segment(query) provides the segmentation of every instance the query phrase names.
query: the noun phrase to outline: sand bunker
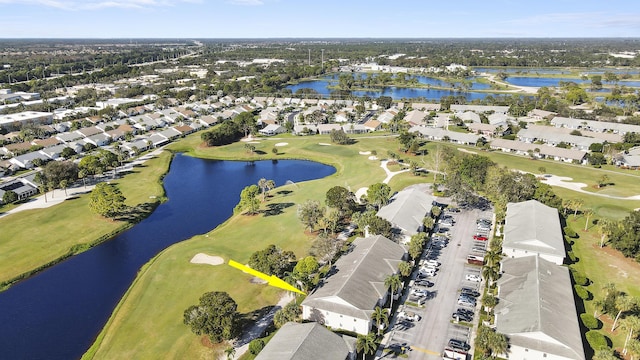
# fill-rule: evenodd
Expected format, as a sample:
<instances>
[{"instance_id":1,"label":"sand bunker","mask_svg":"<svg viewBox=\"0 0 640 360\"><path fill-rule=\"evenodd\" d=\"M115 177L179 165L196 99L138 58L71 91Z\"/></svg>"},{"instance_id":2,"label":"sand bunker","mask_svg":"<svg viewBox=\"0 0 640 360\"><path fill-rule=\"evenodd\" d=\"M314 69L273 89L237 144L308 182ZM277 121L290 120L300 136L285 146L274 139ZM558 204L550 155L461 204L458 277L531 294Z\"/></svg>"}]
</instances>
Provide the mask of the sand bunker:
<instances>
[{"instance_id":1,"label":"sand bunker","mask_svg":"<svg viewBox=\"0 0 640 360\"><path fill-rule=\"evenodd\" d=\"M332 144L326 143L319 143L319 145L324 146L329 146Z\"/></svg>"},{"instance_id":2,"label":"sand bunker","mask_svg":"<svg viewBox=\"0 0 640 360\"><path fill-rule=\"evenodd\" d=\"M249 141L246 143L251 144L258 144L261 142L255 141Z\"/></svg>"},{"instance_id":3,"label":"sand bunker","mask_svg":"<svg viewBox=\"0 0 640 360\"><path fill-rule=\"evenodd\" d=\"M213 256L202 253L197 253L190 261L191 263L198 264L207 264L215 266L219 265L224 264L224 261L222 257L217 256Z\"/></svg>"},{"instance_id":4,"label":"sand bunker","mask_svg":"<svg viewBox=\"0 0 640 360\"><path fill-rule=\"evenodd\" d=\"M285 142L279 142L281 143L277 143L273 146L278 147L286 146L289 144Z\"/></svg>"},{"instance_id":5,"label":"sand bunker","mask_svg":"<svg viewBox=\"0 0 640 360\"><path fill-rule=\"evenodd\" d=\"M370 155L371 153L371 151L359 151L359 154L362 155Z\"/></svg>"},{"instance_id":6,"label":"sand bunker","mask_svg":"<svg viewBox=\"0 0 640 360\"><path fill-rule=\"evenodd\" d=\"M377 160L378 159L377 156L369 156L368 159L371 160Z\"/></svg>"}]
</instances>

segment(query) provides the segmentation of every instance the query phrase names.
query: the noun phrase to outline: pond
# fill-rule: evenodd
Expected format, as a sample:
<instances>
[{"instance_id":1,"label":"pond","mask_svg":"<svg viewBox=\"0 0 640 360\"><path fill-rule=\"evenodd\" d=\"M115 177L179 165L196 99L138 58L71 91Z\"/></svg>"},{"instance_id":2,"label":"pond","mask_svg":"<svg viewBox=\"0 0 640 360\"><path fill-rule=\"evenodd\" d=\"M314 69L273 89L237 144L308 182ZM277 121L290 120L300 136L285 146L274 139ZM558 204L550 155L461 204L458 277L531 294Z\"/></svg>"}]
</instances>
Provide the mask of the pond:
<instances>
[{"instance_id":1,"label":"pond","mask_svg":"<svg viewBox=\"0 0 640 360\"><path fill-rule=\"evenodd\" d=\"M278 187L289 181L298 182L325 177L336 172L333 167L308 161L285 160L279 161L237 162L204 160L176 154L163 184L169 200L161 205L148 217L132 228L113 239L57 265L0 293L0 359L78 359L90 346L142 265L166 247L196 235L210 231L231 216L233 208L239 200L239 194L245 186L257 183L260 178L273 179Z\"/></svg>"}]
</instances>

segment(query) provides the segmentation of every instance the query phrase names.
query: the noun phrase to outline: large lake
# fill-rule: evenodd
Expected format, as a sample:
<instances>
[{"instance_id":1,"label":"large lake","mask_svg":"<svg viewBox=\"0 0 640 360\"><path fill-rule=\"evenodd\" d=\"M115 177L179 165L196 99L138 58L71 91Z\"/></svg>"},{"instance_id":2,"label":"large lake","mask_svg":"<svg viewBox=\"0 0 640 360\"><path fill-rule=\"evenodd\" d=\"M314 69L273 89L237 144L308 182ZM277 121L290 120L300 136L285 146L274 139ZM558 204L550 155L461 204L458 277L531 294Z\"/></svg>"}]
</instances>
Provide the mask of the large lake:
<instances>
[{"instance_id":1,"label":"large lake","mask_svg":"<svg viewBox=\"0 0 640 360\"><path fill-rule=\"evenodd\" d=\"M469 101L479 99L484 99L487 95L498 96L500 94L490 93L470 92L425 88L409 88L389 86L381 88L379 91L352 91L353 96L368 96L374 98L381 96L389 96L395 100L404 99L423 98L429 100L439 100L443 97L448 96L462 96ZM290 85L285 87L295 93L298 89L308 88L312 89L324 97L329 97L331 92L330 85L335 85L335 81L328 79L323 79L319 80L304 81L294 85ZM436 79L422 76L416 76L418 82L437 86L448 86L448 84ZM488 87L486 84L473 83L476 89Z\"/></svg>"},{"instance_id":2,"label":"large lake","mask_svg":"<svg viewBox=\"0 0 640 360\"><path fill-rule=\"evenodd\" d=\"M128 231L86 252L73 257L25 281L18 283L0 295L0 359L75 359L80 357L90 346L142 265L159 252L170 245L211 230L229 218L242 190L247 185L256 184L260 178L273 179L278 187L289 181L298 182L325 177L336 172L333 167L307 161L285 160L281 161L237 162L204 160L176 154L163 184L169 200L162 204L147 218Z\"/></svg>"}]
</instances>

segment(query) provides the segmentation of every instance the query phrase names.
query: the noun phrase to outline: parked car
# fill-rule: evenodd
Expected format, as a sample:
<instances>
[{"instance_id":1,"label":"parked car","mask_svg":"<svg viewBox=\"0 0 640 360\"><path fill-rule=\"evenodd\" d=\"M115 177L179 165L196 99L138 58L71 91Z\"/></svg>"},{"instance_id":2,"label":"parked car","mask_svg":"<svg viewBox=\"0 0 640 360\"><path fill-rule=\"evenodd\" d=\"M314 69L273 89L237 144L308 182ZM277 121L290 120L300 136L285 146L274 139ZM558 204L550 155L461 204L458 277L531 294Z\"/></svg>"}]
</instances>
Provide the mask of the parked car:
<instances>
[{"instance_id":1,"label":"parked car","mask_svg":"<svg viewBox=\"0 0 640 360\"><path fill-rule=\"evenodd\" d=\"M468 281L477 282L481 282L482 279L480 275L476 274L466 274L465 279Z\"/></svg>"},{"instance_id":2,"label":"parked car","mask_svg":"<svg viewBox=\"0 0 640 360\"><path fill-rule=\"evenodd\" d=\"M457 304L460 305L465 306L474 307L476 306L476 302L472 299L464 298L460 298L457 300Z\"/></svg>"},{"instance_id":3,"label":"parked car","mask_svg":"<svg viewBox=\"0 0 640 360\"><path fill-rule=\"evenodd\" d=\"M474 311L468 309L462 308L458 308L457 310L456 308L456 313L462 314L470 316L472 316L474 315Z\"/></svg>"},{"instance_id":4,"label":"parked car","mask_svg":"<svg viewBox=\"0 0 640 360\"><path fill-rule=\"evenodd\" d=\"M473 320L473 316L465 313L461 313L455 312L452 315L452 319L456 320L457 321L468 322L472 322Z\"/></svg>"},{"instance_id":5,"label":"parked car","mask_svg":"<svg viewBox=\"0 0 640 360\"><path fill-rule=\"evenodd\" d=\"M455 207L447 207L445 210L449 212L457 213L461 210Z\"/></svg>"},{"instance_id":6,"label":"parked car","mask_svg":"<svg viewBox=\"0 0 640 360\"><path fill-rule=\"evenodd\" d=\"M414 288L410 290L410 295L416 296L425 297L428 295L428 291L423 289Z\"/></svg>"},{"instance_id":7,"label":"parked car","mask_svg":"<svg viewBox=\"0 0 640 360\"><path fill-rule=\"evenodd\" d=\"M424 279L420 280L418 280L414 283L420 286L424 286L429 288L434 286L434 283L428 280Z\"/></svg>"},{"instance_id":8,"label":"parked car","mask_svg":"<svg viewBox=\"0 0 640 360\"><path fill-rule=\"evenodd\" d=\"M413 312L409 311L402 311L398 313L398 319L405 319L411 321L419 321L421 320L421 316Z\"/></svg>"},{"instance_id":9,"label":"parked car","mask_svg":"<svg viewBox=\"0 0 640 360\"><path fill-rule=\"evenodd\" d=\"M484 235L481 234L477 234L473 236L473 239L481 241L486 241L489 239Z\"/></svg>"},{"instance_id":10,"label":"parked car","mask_svg":"<svg viewBox=\"0 0 640 360\"><path fill-rule=\"evenodd\" d=\"M472 251L474 251L482 253L486 252L486 248L485 247L475 246L472 249Z\"/></svg>"},{"instance_id":11,"label":"parked car","mask_svg":"<svg viewBox=\"0 0 640 360\"><path fill-rule=\"evenodd\" d=\"M433 267L437 267L441 265L438 261L430 259L430 260L425 261L425 265L431 266Z\"/></svg>"},{"instance_id":12,"label":"parked car","mask_svg":"<svg viewBox=\"0 0 640 360\"><path fill-rule=\"evenodd\" d=\"M491 230L491 226L490 225L480 224L478 226L477 224L477 229L481 231L489 231Z\"/></svg>"},{"instance_id":13,"label":"parked car","mask_svg":"<svg viewBox=\"0 0 640 360\"><path fill-rule=\"evenodd\" d=\"M456 339L450 339L448 343L448 347L458 350L467 351L470 349L470 345L468 344L464 341Z\"/></svg>"},{"instance_id":14,"label":"parked car","mask_svg":"<svg viewBox=\"0 0 640 360\"><path fill-rule=\"evenodd\" d=\"M463 294L471 296L475 298L479 297L480 295L480 294L477 290L467 287L462 287L461 290L461 294Z\"/></svg>"}]
</instances>

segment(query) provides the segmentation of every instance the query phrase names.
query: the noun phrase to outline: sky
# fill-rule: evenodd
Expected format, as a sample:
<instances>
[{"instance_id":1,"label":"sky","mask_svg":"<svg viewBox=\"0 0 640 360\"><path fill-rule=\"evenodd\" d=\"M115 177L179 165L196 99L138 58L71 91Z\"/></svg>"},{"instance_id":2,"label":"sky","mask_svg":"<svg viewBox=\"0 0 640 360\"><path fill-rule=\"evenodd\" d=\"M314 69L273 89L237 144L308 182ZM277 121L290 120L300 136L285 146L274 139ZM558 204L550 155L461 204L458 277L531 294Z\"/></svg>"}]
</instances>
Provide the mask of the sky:
<instances>
[{"instance_id":1,"label":"sky","mask_svg":"<svg viewBox=\"0 0 640 360\"><path fill-rule=\"evenodd\" d=\"M0 38L497 38L610 37L640 37L640 0L459 0L451 1L413 0L191 0L0 0Z\"/></svg>"}]
</instances>

